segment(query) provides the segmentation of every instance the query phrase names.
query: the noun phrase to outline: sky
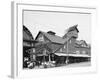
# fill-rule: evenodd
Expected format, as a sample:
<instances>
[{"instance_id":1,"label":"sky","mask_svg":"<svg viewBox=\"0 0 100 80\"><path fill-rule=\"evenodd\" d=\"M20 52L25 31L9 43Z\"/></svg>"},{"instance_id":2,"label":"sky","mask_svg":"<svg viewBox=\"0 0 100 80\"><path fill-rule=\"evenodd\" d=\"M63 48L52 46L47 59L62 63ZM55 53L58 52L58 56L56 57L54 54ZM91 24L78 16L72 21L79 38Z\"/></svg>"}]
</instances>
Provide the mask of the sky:
<instances>
[{"instance_id":1,"label":"sky","mask_svg":"<svg viewBox=\"0 0 100 80\"><path fill-rule=\"evenodd\" d=\"M72 26L78 24L78 27L77 27L79 31L78 36L78 40L84 40L88 43L90 44L91 42L91 14L77 13L71 13L67 12L69 13L65 12L67 13L52 12L36 11L24 11L23 18L24 22L23 20L23 25L24 25L29 29L33 36L35 38L40 30L45 32L50 31L52 31L56 33L56 35L60 36L62 37L65 33L66 29L67 29Z\"/></svg>"}]
</instances>

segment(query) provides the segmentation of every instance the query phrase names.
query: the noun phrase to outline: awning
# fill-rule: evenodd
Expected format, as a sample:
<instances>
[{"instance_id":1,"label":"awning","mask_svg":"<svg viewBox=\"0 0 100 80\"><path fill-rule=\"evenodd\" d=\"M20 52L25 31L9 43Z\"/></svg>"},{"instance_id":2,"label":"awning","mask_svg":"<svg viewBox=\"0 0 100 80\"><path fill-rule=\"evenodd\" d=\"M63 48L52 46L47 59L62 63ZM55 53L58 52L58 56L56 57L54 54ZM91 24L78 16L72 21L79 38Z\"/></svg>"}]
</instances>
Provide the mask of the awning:
<instances>
[{"instance_id":1,"label":"awning","mask_svg":"<svg viewBox=\"0 0 100 80\"><path fill-rule=\"evenodd\" d=\"M55 55L62 56L66 56L79 57L91 57L91 56L84 54L71 54L59 53L54 53Z\"/></svg>"},{"instance_id":2,"label":"awning","mask_svg":"<svg viewBox=\"0 0 100 80\"><path fill-rule=\"evenodd\" d=\"M46 54L47 55L39 54L35 54L38 56L49 56Z\"/></svg>"},{"instance_id":3,"label":"awning","mask_svg":"<svg viewBox=\"0 0 100 80\"><path fill-rule=\"evenodd\" d=\"M68 54L62 53L54 53L55 55L62 56L68 56Z\"/></svg>"}]
</instances>

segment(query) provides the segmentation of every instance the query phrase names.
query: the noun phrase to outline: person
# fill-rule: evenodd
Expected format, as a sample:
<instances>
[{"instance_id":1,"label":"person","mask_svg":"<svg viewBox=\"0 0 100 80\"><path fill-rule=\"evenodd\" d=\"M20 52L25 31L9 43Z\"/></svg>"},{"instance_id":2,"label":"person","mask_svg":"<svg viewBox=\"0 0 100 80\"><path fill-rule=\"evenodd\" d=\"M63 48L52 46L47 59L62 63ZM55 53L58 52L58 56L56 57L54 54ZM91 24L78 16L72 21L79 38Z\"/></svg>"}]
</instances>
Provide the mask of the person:
<instances>
[{"instance_id":1,"label":"person","mask_svg":"<svg viewBox=\"0 0 100 80\"><path fill-rule=\"evenodd\" d=\"M23 67L26 68L28 67L28 62L29 60L26 56L24 59Z\"/></svg>"},{"instance_id":2,"label":"person","mask_svg":"<svg viewBox=\"0 0 100 80\"><path fill-rule=\"evenodd\" d=\"M66 60L65 63L68 64L69 60Z\"/></svg>"}]
</instances>

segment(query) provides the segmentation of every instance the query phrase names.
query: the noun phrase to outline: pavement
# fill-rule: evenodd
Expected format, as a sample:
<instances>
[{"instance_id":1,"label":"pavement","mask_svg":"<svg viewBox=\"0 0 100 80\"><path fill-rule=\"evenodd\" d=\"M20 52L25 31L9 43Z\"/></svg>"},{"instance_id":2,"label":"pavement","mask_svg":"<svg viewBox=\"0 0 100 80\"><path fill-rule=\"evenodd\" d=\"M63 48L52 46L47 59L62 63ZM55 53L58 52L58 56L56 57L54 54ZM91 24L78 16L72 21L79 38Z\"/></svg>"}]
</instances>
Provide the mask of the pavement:
<instances>
[{"instance_id":1,"label":"pavement","mask_svg":"<svg viewBox=\"0 0 100 80\"><path fill-rule=\"evenodd\" d=\"M87 66L91 66L91 62L79 62L81 63L76 63L68 64L64 66L61 67L82 67Z\"/></svg>"},{"instance_id":2,"label":"pavement","mask_svg":"<svg viewBox=\"0 0 100 80\"><path fill-rule=\"evenodd\" d=\"M60 67L82 67L87 66L91 66L91 62L79 62L81 63L76 63L66 64L58 67L59 68ZM43 69L45 68L41 65L42 66L37 67L39 66L36 66L32 69ZM49 66L51 67L48 66L48 68L57 68L57 67L51 66L53 67Z\"/></svg>"}]
</instances>

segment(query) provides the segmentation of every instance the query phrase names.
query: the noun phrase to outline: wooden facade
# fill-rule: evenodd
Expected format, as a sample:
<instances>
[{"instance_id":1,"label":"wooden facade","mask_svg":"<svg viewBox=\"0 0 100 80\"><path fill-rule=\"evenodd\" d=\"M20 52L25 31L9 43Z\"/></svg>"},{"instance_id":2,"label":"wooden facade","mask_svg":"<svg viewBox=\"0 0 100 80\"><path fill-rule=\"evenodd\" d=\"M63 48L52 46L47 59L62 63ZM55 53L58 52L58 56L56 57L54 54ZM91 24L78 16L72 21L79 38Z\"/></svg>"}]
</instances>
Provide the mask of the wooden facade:
<instances>
[{"instance_id":1,"label":"wooden facade","mask_svg":"<svg viewBox=\"0 0 100 80\"><path fill-rule=\"evenodd\" d=\"M33 50L32 52L33 48L33 43L31 43L35 40L34 39L31 33L27 27L23 26L23 66L25 69L28 65L27 66L27 62L32 60L33 58L33 54L32 56Z\"/></svg>"},{"instance_id":2,"label":"wooden facade","mask_svg":"<svg viewBox=\"0 0 100 80\"><path fill-rule=\"evenodd\" d=\"M91 58L91 49L89 45L83 40L77 40L79 31L77 28L78 25L73 25L75 26L70 27L67 31L65 35L61 37L57 35L56 34L55 32L51 31L46 32L40 31L39 32L36 37L34 41L34 39L30 31L24 26L23 27L23 56L26 57L27 57L31 60L30 61L34 60L38 62L38 63L47 62L55 61L57 65L60 64L66 64L66 62L71 62L69 63L84 61L89 61L87 60ZM23 59L24 62L24 57Z\"/></svg>"},{"instance_id":3,"label":"wooden facade","mask_svg":"<svg viewBox=\"0 0 100 80\"><path fill-rule=\"evenodd\" d=\"M36 40L40 42L49 43L49 45L47 45L49 49L50 47L51 51L50 53L57 54L55 53L59 53L60 54L56 56L59 56L61 54L83 54L80 56L83 57L82 55L86 55L90 56L91 50L89 46L88 48L88 44L83 40L79 40L81 41L77 40L79 31L78 32L77 26L79 25L75 25L71 27L70 27L67 31L65 35L63 37L57 36L55 32L49 31L49 33L47 32L48 33L40 31L37 36L36 39Z\"/></svg>"}]
</instances>

